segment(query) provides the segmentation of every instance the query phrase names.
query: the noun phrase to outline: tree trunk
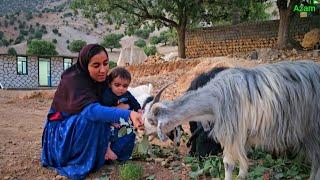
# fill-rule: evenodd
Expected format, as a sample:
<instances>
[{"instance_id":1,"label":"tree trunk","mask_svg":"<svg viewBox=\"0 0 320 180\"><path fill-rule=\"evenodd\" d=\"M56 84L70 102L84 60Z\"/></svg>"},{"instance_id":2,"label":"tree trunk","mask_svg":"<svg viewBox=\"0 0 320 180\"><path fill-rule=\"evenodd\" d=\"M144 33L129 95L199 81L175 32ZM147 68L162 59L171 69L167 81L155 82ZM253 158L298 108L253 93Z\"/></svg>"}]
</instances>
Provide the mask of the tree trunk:
<instances>
[{"instance_id":1,"label":"tree trunk","mask_svg":"<svg viewBox=\"0 0 320 180\"><path fill-rule=\"evenodd\" d=\"M181 58L186 58L185 51L185 34L186 28L185 26L181 26L181 27L176 28L178 36L178 56Z\"/></svg>"},{"instance_id":2,"label":"tree trunk","mask_svg":"<svg viewBox=\"0 0 320 180\"><path fill-rule=\"evenodd\" d=\"M289 35L289 29L292 19L293 15L293 11L292 9L294 6L296 4L300 1L298 0L290 0L289 5L287 5L288 0L277 0L277 6L279 10L280 20L279 19L279 24L277 44L278 48L283 49L288 47L289 43L288 43L291 37Z\"/></svg>"},{"instance_id":3,"label":"tree trunk","mask_svg":"<svg viewBox=\"0 0 320 180\"><path fill-rule=\"evenodd\" d=\"M292 17L291 16L289 12L288 14L288 10L283 10L279 9L280 18L279 25L278 35L277 44L278 48L283 49L287 47L289 40L289 28Z\"/></svg>"}]
</instances>

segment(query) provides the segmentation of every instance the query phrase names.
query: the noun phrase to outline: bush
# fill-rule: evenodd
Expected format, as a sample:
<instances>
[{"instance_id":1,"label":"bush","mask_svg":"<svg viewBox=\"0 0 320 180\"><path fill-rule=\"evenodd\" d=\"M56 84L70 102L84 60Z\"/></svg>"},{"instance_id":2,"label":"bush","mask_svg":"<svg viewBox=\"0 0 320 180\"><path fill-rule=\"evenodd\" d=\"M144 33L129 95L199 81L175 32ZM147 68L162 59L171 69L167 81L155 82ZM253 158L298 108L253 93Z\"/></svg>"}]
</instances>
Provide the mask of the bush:
<instances>
[{"instance_id":1,"label":"bush","mask_svg":"<svg viewBox=\"0 0 320 180\"><path fill-rule=\"evenodd\" d=\"M71 42L68 40L66 40L66 43L69 44Z\"/></svg>"},{"instance_id":2,"label":"bush","mask_svg":"<svg viewBox=\"0 0 320 180\"><path fill-rule=\"evenodd\" d=\"M100 44L106 48L110 48L110 49L112 53L112 49L115 48L121 48L121 46L120 41L123 36L123 34L110 34L106 36L105 36L102 43Z\"/></svg>"},{"instance_id":3,"label":"bush","mask_svg":"<svg viewBox=\"0 0 320 180\"><path fill-rule=\"evenodd\" d=\"M111 69L117 66L117 63L109 60L109 68Z\"/></svg>"},{"instance_id":4,"label":"bush","mask_svg":"<svg viewBox=\"0 0 320 180\"><path fill-rule=\"evenodd\" d=\"M146 42L144 40L140 39L138 39L138 40L134 42L134 45L138 47L143 48L146 46Z\"/></svg>"},{"instance_id":5,"label":"bush","mask_svg":"<svg viewBox=\"0 0 320 180\"><path fill-rule=\"evenodd\" d=\"M42 35L43 35L42 31L38 30L36 31L35 32L35 36L33 36L37 39L42 39Z\"/></svg>"},{"instance_id":6,"label":"bush","mask_svg":"<svg viewBox=\"0 0 320 180\"><path fill-rule=\"evenodd\" d=\"M57 40L56 39L52 39L52 42L55 44L57 44Z\"/></svg>"},{"instance_id":7,"label":"bush","mask_svg":"<svg viewBox=\"0 0 320 180\"><path fill-rule=\"evenodd\" d=\"M80 52L80 51L87 43L85 41L81 40L75 40L73 41L69 44L68 49L72 52Z\"/></svg>"},{"instance_id":8,"label":"bush","mask_svg":"<svg viewBox=\"0 0 320 180\"><path fill-rule=\"evenodd\" d=\"M27 54L34 55L46 55L51 56L56 55L58 54L56 50L55 49L55 45L53 43L42 40L33 39L28 45L27 50Z\"/></svg>"},{"instance_id":9,"label":"bush","mask_svg":"<svg viewBox=\"0 0 320 180\"><path fill-rule=\"evenodd\" d=\"M145 39L147 39L149 37L150 31L151 30L145 29L139 29L135 31L134 34L139 37Z\"/></svg>"},{"instance_id":10,"label":"bush","mask_svg":"<svg viewBox=\"0 0 320 180\"><path fill-rule=\"evenodd\" d=\"M143 178L143 167L142 169L141 165L137 165L132 163L127 163L120 167L120 179L123 180L138 180Z\"/></svg>"},{"instance_id":11,"label":"bush","mask_svg":"<svg viewBox=\"0 0 320 180\"><path fill-rule=\"evenodd\" d=\"M0 46L8 46L9 44L9 43L6 39L2 39L2 41L0 38Z\"/></svg>"},{"instance_id":12,"label":"bush","mask_svg":"<svg viewBox=\"0 0 320 180\"><path fill-rule=\"evenodd\" d=\"M1 40L4 36L4 32L2 31L0 31L0 38Z\"/></svg>"},{"instance_id":13,"label":"bush","mask_svg":"<svg viewBox=\"0 0 320 180\"><path fill-rule=\"evenodd\" d=\"M144 49L145 54L148 56L155 55L157 52L157 50L155 46L145 46Z\"/></svg>"},{"instance_id":14,"label":"bush","mask_svg":"<svg viewBox=\"0 0 320 180\"><path fill-rule=\"evenodd\" d=\"M177 32L173 29L169 29L169 30L161 32L160 35L161 42L165 44L166 45L167 43L171 45L175 45L179 44L177 42Z\"/></svg>"},{"instance_id":15,"label":"bush","mask_svg":"<svg viewBox=\"0 0 320 180\"><path fill-rule=\"evenodd\" d=\"M16 48L10 47L7 52L8 54L9 55L16 56L17 54L16 50L14 49Z\"/></svg>"},{"instance_id":16,"label":"bush","mask_svg":"<svg viewBox=\"0 0 320 180\"><path fill-rule=\"evenodd\" d=\"M20 34L16 39L14 43L14 44L18 44L25 40L24 36Z\"/></svg>"},{"instance_id":17,"label":"bush","mask_svg":"<svg viewBox=\"0 0 320 180\"><path fill-rule=\"evenodd\" d=\"M58 29L55 28L51 31L55 34L59 33Z\"/></svg>"},{"instance_id":18,"label":"bush","mask_svg":"<svg viewBox=\"0 0 320 180\"><path fill-rule=\"evenodd\" d=\"M155 45L161 42L161 38L157 37L158 36L154 36L150 38L150 44Z\"/></svg>"}]
</instances>

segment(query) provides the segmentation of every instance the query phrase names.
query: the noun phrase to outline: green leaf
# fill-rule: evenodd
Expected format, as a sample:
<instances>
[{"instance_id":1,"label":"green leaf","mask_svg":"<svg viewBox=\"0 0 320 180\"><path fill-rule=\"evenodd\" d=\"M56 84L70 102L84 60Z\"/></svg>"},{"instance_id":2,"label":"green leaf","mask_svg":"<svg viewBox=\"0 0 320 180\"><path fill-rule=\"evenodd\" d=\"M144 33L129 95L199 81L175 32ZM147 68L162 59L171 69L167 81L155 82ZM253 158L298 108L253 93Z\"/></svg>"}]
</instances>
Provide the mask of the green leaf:
<instances>
[{"instance_id":1,"label":"green leaf","mask_svg":"<svg viewBox=\"0 0 320 180\"><path fill-rule=\"evenodd\" d=\"M184 162L187 164L189 164L193 162L196 162L197 160L195 157L187 156L185 157L184 158Z\"/></svg>"},{"instance_id":2,"label":"green leaf","mask_svg":"<svg viewBox=\"0 0 320 180\"><path fill-rule=\"evenodd\" d=\"M203 169L200 169L200 168L196 171L190 172L189 175L191 178L195 178L203 174L204 173Z\"/></svg>"},{"instance_id":3,"label":"green leaf","mask_svg":"<svg viewBox=\"0 0 320 180\"><path fill-rule=\"evenodd\" d=\"M281 179L284 175L283 173L279 173L274 176L276 180L277 179Z\"/></svg>"},{"instance_id":4,"label":"green leaf","mask_svg":"<svg viewBox=\"0 0 320 180\"><path fill-rule=\"evenodd\" d=\"M127 128L128 127L124 126L121 128L120 129L118 132L118 136L119 138L124 136L127 135Z\"/></svg>"}]
</instances>

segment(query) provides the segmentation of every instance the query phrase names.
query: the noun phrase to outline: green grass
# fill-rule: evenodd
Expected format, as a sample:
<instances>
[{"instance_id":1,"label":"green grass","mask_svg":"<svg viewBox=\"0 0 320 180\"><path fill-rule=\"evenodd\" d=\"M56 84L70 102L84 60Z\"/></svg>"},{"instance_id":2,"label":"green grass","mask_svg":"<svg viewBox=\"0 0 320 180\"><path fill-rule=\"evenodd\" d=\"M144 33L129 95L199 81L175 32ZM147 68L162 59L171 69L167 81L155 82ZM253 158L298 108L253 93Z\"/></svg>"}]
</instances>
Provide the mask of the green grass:
<instances>
[{"instance_id":1,"label":"green grass","mask_svg":"<svg viewBox=\"0 0 320 180\"><path fill-rule=\"evenodd\" d=\"M123 180L139 180L143 178L143 169L141 165L136 164L128 162L129 163L123 164L125 165L120 166L120 179Z\"/></svg>"}]
</instances>

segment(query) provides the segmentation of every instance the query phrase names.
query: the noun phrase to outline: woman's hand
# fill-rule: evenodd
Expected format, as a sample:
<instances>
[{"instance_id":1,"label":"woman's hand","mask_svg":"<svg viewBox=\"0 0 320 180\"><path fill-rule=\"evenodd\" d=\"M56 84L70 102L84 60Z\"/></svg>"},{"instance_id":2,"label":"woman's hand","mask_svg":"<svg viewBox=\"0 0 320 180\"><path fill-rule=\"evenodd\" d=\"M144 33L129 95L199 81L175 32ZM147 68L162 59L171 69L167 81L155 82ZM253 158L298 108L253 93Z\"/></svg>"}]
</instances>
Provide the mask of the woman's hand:
<instances>
[{"instance_id":1,"label":"woman's hand","mask_svg":"<svg viewBox=\"0 0 320 180\"><path fill-rule=\"evenodd\" d=\"M130 119L132 120L134 127L138 129L142 126L143 126L142 115L141 113L138 113L134 111L131 111L130 115Z\"/></svg>"},{"instance_id":2,"label":"woman's hand","mask_svg":"<svg viewBox=\"0 0 320 180\"><path fill-rule=\"evenodd\" d=\"M120 103L115 107L122 109L128 110L130 107L128 104Z\"/></svg>"}]
</instances>

